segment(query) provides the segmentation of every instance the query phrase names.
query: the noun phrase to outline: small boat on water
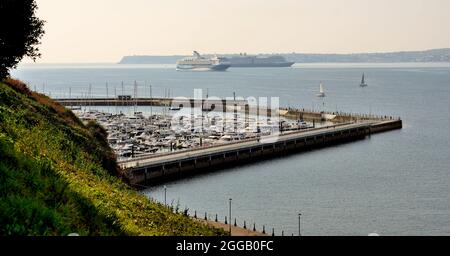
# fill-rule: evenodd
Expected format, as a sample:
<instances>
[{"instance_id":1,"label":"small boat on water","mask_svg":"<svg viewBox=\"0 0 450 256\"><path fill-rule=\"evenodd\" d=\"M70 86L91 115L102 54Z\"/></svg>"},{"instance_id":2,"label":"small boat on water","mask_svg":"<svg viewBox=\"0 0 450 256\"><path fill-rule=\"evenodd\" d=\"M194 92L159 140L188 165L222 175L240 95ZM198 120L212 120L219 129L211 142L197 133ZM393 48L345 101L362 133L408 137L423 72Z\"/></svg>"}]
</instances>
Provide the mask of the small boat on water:
<instances>
[{"instance_id":1,"label":"small boat on water","mask_svg":"<svg viewBox=\"0 0 450 256\"><path fill-rule=\"evenodd\" d=\"M324 84L320 83L319 88L319 93L316 94L317 97L325 97L325 93L324 90L323 85Z\"/></svg>"},{"instance_id":2,"label":"small boat on water","mask_svg":"<svg viewBox=\"0 0 450 256\"><path fill-rule=\"evenodd\" d=\"M160 149L156 147L150 147L152 148L147 148L143 151L146 153L155 153Z\"/></svg>"},{"instance_id":3,"label":"small boat on water","mask_svg":"<svg viewBox=\"0 0 450 256\"><path fill-rule=\"evenodd\" d=\"M202 107L202 111L204 112L208 112L212 111L215 107L215 106L213 103L212 105L207 107L205 106Z\"/></svg>"},{"instance_id":4,"label":"small boat on water","mask_svg":"<svg viewBox=\"0 0 450 256\"><path fill-rule=\"evenodd\" d=\"M360 87L364 87L368 86L366 82L365 81L365 75L363 72L362 79L360 85Z\"/></svg>"},{"instance_id":5,"label":"small boat on water","mask_svg":"<svg viewBox=\"0 0 450 256\"><path fill-rule=\"evenodd\" d=\"M169 106L169 110L174 111L178 111L182 108L178 106L179 107L175 106L171 106L170 108Z\"/></svg>"},{"instance_id":6,"label":"small boat on water","mask_svg":"<svg viewBox=\"0 0 450 256\"><path fill-rule=\"evenodd\" d=\"M142 112L134 112L134 117L136 118L143 119L146 117L144 117Z\"/></svg>"}]
</instances>

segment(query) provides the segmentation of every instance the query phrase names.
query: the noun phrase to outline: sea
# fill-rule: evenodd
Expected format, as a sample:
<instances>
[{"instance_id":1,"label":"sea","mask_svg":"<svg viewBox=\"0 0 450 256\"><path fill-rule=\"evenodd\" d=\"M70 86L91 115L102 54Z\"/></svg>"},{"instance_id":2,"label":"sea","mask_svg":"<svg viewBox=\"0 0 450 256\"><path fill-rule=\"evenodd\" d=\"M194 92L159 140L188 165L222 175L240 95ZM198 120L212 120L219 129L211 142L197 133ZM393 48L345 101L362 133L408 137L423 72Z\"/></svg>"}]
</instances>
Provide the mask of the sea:
<instances>
[{"instance_id":1,"label":"sea","mask_svg":"<svg viewBox=\"0 0 450 256\"><path fill-rule=\"evenodd\" d=\"M221 222L228 215L231 198L232 220L242 227L244 220L249 228L265 229L270 235L274 231L276 235L300 235L313 236L350 235L365 236L371 233L388 236L408 235L450 235L450 63L330 64L296 64L290 68L231 68L225 72L177 72L174 65L64 64L22 64L12 72L12 76L27 82L32 89L55 98L98 97L125 95L150 96L158 97L171 96L194 97L194 89L202 89L204 94L223 98L232 97L278 98L281 106L311 109L318 111L340 111L402 117L404 129L374 135L364 140L241 166L153 186L141 192L163 203L165 196L167 203L203 217L206 213L211 220L217 215ZM132 107L121 109L109 107L103 111L134 113ZM324 99L316 97L321 82L327 95ZM363 73L369 86L362 89L359 85ZM138 111L148 111L147 107L139 107Z\"/></svg>"}]
</instances>

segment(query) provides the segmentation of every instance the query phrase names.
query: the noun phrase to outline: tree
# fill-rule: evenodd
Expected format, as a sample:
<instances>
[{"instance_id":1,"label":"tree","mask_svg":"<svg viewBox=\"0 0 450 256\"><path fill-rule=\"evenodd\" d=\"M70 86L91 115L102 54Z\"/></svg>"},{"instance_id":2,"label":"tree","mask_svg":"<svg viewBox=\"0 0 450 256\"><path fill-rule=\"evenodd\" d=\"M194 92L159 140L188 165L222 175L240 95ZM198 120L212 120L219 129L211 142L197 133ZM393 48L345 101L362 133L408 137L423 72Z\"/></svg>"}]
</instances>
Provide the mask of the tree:
<instances>
[{"instance_id":1,"label":"tree","mask_svg":"<svg viewBox=\"0 0 450 256\"><path fill-rule=\"evenodd\" d=\"M9 76L9 70L16 67L19 62L26 56L32 58L30 59L35 60L41 56L37 47L44 33L44 21L40 20L35 14L37 7L35 0L0 0L0 17L1 21L0 30L0 81Z\"/></svg>"}]
</instances>

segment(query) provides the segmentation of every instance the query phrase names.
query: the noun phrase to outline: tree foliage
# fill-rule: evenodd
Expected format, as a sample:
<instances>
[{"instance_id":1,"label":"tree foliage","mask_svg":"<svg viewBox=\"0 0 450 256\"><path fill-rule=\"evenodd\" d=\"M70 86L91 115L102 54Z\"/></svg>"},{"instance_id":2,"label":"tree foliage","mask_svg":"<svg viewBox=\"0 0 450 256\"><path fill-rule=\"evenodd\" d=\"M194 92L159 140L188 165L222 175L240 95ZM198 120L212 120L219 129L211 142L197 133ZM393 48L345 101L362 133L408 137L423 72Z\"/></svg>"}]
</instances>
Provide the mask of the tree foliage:
<instances>
[{"instance_id":1,"label":"tree foliage","mask_svg":"<svg viewBox=\"0 0 450 256\"><path fill-rule=\"evenodd\" d=\"M1 21L0 30L0 81L9 75L9 70L16 67L23 57L27 56L34 60L40 56L37 45L38 46L44 33L44 21L40 20L35 14L37 7L35 0L0 0L0 17Z\"/></svg>"}]
</instances>

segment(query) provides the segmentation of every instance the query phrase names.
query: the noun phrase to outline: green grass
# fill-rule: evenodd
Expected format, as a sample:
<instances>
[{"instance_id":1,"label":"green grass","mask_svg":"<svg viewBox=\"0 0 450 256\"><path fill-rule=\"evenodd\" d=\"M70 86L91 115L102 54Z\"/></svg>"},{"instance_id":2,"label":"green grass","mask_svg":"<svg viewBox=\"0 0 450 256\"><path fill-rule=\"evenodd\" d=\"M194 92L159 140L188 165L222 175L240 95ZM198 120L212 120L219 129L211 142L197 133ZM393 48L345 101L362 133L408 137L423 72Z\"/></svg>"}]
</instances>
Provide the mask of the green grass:
<instances>
[{"instance_id":1,"label":"green grass","mask_svg":"<svg viewBox=\"0 0 450 256\"><path fill-rule=\"evenodd\" d=\"M104 129L93 123L84 125L68 110L45 96L28 91L24 85L14 80L9 80L0 84L0 235L65 235L74 232L84 235L225 235L224 231L211 228L196 222L180 214L175 214L168 208L143 196L128 186L121 178L121 172L118 168L112 151L106 142Z\"/></svg>"}]
</instances>

